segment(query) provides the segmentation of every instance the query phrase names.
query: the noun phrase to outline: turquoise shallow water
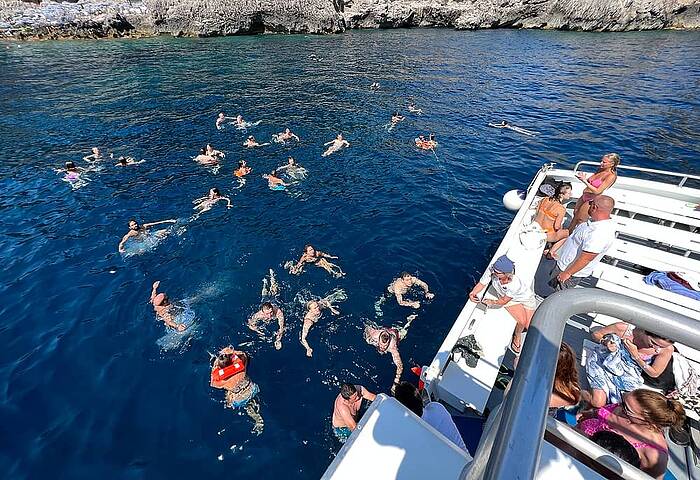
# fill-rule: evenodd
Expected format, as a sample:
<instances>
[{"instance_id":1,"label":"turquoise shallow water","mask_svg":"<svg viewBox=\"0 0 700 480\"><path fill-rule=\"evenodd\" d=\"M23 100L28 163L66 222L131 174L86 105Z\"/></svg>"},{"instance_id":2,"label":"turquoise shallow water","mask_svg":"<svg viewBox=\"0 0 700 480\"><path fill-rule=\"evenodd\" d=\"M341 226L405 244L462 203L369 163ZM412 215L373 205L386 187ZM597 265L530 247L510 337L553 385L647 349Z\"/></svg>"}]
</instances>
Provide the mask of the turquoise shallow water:
<instances>
[{"instance_id":1,"label":"turquoise shallow water","mask_svg":"<svg viewBox=\"0 0 700 480\"><path fill-rule=\"evenodd\" d=\"M507 31L395 30L317 37L301 36L0 44L0 260L0 315L0 475L4 478L174 478L234 474L239 478L318 478L337 449L328 427L338 380L358 381L374 391L387 391L394 368L361 340L362 324L375 318L373 303L394 275L405 268L427 281L438 297L421 311L401 349L406 364L427 364L463 305L467 293L511 219L499 200L506 190L525 187L541 163L595 160L608 151L619 151L624 163L696 173L700 170L700 34L676 32L613 34ZM252 354L251 377L259 384L265 432L252 436L248 419L222 407L223 394L208 387L208 351L241 341ZM248 332L243 320L258 306L262 276L274 267L283 285L282 299L289 321L282 351L277 351ZM186 341L168 336L147 305L151 282L158 279L173 299L190 299L196 327ZM87 154L92 145L147 161L126 169L106 168L89 174L90 183L74 191L52 169ZM338 286L349 294L339 317L325 316L309 335L315 357L307 359L299 342L302 307L293 301L299 292L323 295ZM123 259L115 250L131 216L146 221L179 217L180 225L152 251ZM261 140L289 125L303 140L298 144L243 151L241 131L214 129L215 114L220 110L262 122L251 131ZM280 268L308 242L338 256L347 276L339 281L315 269L293 278ZM271 192L259 175L283 163L289 153L310 171L308 179L285 192ZM232 210L219 205L190 223L191 201L215 186L233 199ZM228 154L216 176L190 160L207 141ZM405 110L410 95L425 111L388 132L384 128L393 110ZM410 146L415 134L433 131L440 142L436 157ZM321 159L322 145L341 130L352 145L347 151ZM531 138L485 126L502 119L543 133ZM237 189L231 172L242 157L255 169L244 188ZM381 323L397 323L406 312L388 305ZM374 94L367 87L375 80L382 85Z\"/></svg>"}]
</instances>

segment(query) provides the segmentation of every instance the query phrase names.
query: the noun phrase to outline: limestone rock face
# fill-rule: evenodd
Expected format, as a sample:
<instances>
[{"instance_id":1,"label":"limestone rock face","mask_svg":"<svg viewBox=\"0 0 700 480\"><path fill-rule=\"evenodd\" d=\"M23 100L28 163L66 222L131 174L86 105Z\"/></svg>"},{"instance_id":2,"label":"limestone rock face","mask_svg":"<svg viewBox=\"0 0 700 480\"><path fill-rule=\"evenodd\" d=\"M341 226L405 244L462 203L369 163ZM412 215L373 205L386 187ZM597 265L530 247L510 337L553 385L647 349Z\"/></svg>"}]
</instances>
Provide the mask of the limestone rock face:
<instances>
[{"instance_id":1,"label":"limestone rock face","mask_svg":"<svg viewBox=\"0 0 700 480\"><path fill-rule=\"evenodd\" d=\"M29 38L83 38L133 36L160 34L207 36L261 33L334 33L353 28L449 27L461 29L500 28L540 28L574 30L617 31L673 28L700 29L700 0L66 0L0 0L0 37Z\"/></svg>"}]
</instances>

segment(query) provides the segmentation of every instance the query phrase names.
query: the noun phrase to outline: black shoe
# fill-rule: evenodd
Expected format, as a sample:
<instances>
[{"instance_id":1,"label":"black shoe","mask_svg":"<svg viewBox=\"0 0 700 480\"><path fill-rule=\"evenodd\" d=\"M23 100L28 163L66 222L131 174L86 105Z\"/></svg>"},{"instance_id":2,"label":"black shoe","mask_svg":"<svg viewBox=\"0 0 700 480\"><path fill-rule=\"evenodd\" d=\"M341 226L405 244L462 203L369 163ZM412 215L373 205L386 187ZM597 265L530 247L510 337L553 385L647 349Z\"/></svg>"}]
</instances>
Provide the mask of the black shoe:
<instances>
[{"instance_id":1,"label":"black shoe","mask_svg":"<svg viewBox=\"0 0 700 480\"><path fill-rule=\"evenodd\" d=\"M671 427L669 430L669 439L679 446L689 446L691 443L691 436L689 432L683 428Z\"/></svg>"}]
</instances>

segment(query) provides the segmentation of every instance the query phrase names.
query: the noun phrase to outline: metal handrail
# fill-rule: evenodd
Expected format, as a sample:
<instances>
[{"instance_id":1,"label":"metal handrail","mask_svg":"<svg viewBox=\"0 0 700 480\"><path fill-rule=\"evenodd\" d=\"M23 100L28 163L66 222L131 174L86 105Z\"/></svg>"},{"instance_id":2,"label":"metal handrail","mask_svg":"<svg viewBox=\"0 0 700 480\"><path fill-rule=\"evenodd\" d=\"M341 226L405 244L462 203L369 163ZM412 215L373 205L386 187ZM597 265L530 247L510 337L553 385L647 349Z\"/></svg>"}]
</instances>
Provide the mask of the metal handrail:
<instances>
[{"instance_id":1,"label":"metal handrail","mask_svg":"<svg viewBox=\"0 0 700 480\"><path fill-rule=\"evenodd\" d=\"M682 187L688 179L700 180L700 176L696 175L667 171L653 169L647 168L622 165L619 165L615 168L626 170L636 171L646 173L650 173L675 177L680 177L681 179L677 186ZM600 162L586 161L581 161L575 164L574 171L576 173L581 165L586 165L599 166Z\"/></svg>"},{"instance_id":2,"label":"metal handrail","mask_svg":"<svg viewBox=\"0 0 700 480\"><path fill-rule=\"evenodd\" d=\"M622 295L598 289L582 288L557 292L546 299L536 311L531 323L519 363L501 411L497 413L494 423L497 427L488 432L477 450L472 466L467 473L466 479L512 480L516 478L529 479L535 477L540 459L547 410L554 380L559 350L566 322L573 315L585 313L599 313L617 318L652 332L663 332L665 337L696 349L700 349L700 332L697 320L669 311L660 307Z\"/></svg>"}]
</instances>

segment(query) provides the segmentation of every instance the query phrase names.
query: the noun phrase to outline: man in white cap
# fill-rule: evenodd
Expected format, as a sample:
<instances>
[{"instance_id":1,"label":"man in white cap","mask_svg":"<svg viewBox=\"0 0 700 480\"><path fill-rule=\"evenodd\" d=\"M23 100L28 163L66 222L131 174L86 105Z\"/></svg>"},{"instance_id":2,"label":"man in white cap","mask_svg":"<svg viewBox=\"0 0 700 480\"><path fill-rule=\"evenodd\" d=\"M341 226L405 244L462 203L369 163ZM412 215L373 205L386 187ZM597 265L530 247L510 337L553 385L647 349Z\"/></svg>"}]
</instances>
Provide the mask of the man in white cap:
<instances>
[{"instance_id":1,"label":"man in white cap","mask_svg":"<svg viewBox=\"0 0 700 480\"><path fill-rule=\"evenodd\" d=\"M496 259L474 287L469 295L471 301L494 307L504 307L516 321L516 325L510 348L516 355L520 353L522 333L528 328L537 305L533 290L530 286L515 274L515 264L505 254ZM489 299L479 300L479 294L487 287L489 283L493 286L497 299L493 300Z\"/></svg>"}]
</instances>

